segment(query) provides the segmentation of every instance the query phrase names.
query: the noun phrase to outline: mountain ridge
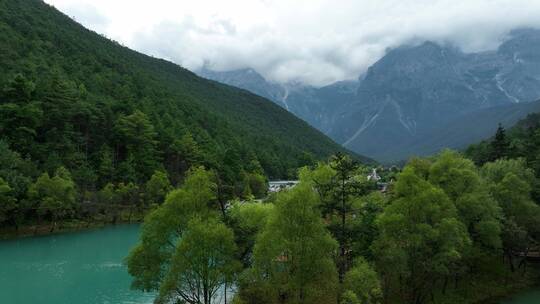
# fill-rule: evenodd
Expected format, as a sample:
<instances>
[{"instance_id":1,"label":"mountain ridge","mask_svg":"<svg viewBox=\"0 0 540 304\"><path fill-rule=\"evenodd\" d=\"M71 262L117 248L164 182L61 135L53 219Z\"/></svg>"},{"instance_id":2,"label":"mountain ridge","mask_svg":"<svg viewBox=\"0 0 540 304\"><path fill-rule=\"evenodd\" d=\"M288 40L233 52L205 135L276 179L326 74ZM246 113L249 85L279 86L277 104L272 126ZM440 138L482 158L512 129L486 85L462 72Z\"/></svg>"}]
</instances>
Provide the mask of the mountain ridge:
<instances>
[{"instance_id":1,"label":"mountain ridge","mask_svg":"<svg viewBox=\"0 0 540 304\"><path fill-rule=\"evenodd\" d=\"M392 152L394 159L387 159L388 152L396 147L417 146L418 136L424 136L431 129L439 130L449 123L467 115L494 107L530 102L540 99L540 31L532 29L513 30L496 50L476 53L466 53L450 45L442 45L428 41L415 45L405 45L390 50L355 81L348 81L345 87L338 91L339 84L333 84L320 88L305 86L288 99L288 110L328 135L337 142L358 153L380 160L388 161L404 159L418 152L403 148L403 153ZM496 126L499 122L486 119L484 123ZM246 89L254 91L252 84L241 83ZM460 142L460 147L473 142ZM435 139L429 138L427 142L435 142ZM466 140L464 136L458 140ZM432 133L435 138L439 135Z\"/></svg>"},{"instance_id":2,"label":"mountain ridge","mask_svg":"<svg viewBox=\"0 0 540 304\"><path fill-rule=\"evenodd\" d=\"M51 81L56 81L74 96L74 100L88 109L90 115L98 115L82 124L79 117L62 117L58 123L67 126L64 143L72 145L73 150L52 148L47 137L54 126L39 126L34 137L36 151L42 149L52 155L58 155L58 159L48 159L46 155L35 152L19 151L23 155L27 154L41 166L51 170L61 165L77 171L83 165L94 171L98 169L101 146L112 148L116 166L128 162L129 149L114 127L121 119L135 115L138 111L144 113L155 132L157 149L155 158L162 161L168 170L175 157L175 141L183 139L185 135L190 135L203 153L204 165L227 172L225 163L230 160L232 165L246 169L250 160L256 159L269 177L277 178L291 176L290 170L311 160L325 158L336 152L348 152L323 134L268 100L247 91L204 79L173 63L136 52L85 28L51 6L39 0L19 1L9 0L0 2L0 54L0 81L2 85L10 83L15 75L21 74L35 84L37 104L45 104ZM77 129L71 132L73 122L88 131L87 137ZM82 144L86 155L82 158L68 158L79 153ZM0 125L4 140L8 128ZM0 103L12 104L8 98Z\"/></svg>"}]
</instances>

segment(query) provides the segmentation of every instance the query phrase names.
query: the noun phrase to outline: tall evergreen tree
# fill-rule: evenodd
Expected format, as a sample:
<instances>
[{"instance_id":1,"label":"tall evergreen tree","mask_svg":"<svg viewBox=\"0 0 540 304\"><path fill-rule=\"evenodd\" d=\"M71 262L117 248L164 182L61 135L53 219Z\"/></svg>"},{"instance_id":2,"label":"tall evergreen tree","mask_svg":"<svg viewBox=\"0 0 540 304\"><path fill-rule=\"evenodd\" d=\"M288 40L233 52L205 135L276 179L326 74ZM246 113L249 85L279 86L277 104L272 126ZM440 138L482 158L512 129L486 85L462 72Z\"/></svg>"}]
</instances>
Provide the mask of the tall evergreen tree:
<instances>
[{"instance_id":1,"label":"tall evergreen tree","mask_svg":"<svg viewBox=\"0 0 540 304\"><path fill-rule=\"evenodd\" d=\"M509 156L510 144L507 138L505 129L500 123L499 125L494 138L491 143L492 151L491 159L492 161Z\"/></svg>"},{"instance_id":2,"label":"tall evergreen tree","mask_svg":"<svg viewBox=\"0 0 540 304\"><path fill-rule=\"evenodd\" d=\"M366 181L363 175L359 179L357 175L359 167L358 163L353 160L348 156L338 153L331 158L329 164L329 169L319 169L327 172L331 175L324 175L318 179L316 171L313 178L316 186L321 196L321 204L323 211L323 216L328 218L330 221L329 229L338 241L339 245L339 257L338 261L339 281L343 282L344 276L352 261L351 248L352 229L348 222L351 216L353 209L353 198L367 194L370 190L374 189L374 184Z\"/></svg>"}]
</instances>

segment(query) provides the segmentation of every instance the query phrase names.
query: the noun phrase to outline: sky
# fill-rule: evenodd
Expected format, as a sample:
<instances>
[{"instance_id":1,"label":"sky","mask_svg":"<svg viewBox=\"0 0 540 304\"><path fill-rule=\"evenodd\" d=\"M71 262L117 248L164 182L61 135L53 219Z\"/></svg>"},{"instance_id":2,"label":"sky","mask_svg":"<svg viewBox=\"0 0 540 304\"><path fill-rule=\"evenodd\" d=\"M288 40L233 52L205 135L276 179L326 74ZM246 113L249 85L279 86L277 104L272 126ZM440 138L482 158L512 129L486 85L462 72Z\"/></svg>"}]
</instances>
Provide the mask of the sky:
<instances>
[{"instance_id":1,"label":"sky","mask_svg":"<svg viewBox=\"0 0 540 304\"><path fill-rule=\"evenodd\" d=\"M277 82L297 82L317 86L329 84L336 81L357 78L390 49L405 44L419 43L428 40L456 45L466 52L475 52L495 49L505 38L512 29L526 27L540 28L540 0L292 0L44 0L83 25L124 45L149 55L169 60L191 70L196 70L205 67L220 71L252 67L269 80Z\"/></svg>"}]
</instances>

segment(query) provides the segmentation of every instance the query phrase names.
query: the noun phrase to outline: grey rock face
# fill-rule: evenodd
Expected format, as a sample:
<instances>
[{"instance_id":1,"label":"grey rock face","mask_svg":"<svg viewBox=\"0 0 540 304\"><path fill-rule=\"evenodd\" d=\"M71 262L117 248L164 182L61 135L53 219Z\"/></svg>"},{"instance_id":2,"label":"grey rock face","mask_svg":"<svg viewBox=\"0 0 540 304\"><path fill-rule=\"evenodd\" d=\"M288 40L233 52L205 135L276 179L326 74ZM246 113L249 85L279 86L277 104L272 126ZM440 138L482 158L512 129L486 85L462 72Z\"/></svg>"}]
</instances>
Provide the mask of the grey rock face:
<instances>
[{"instance_id":1,"label":"grey rock face","mask_svg":"<svg viewBox=\"0 0 540 304\"><path fill-rule=\"evenodd\" d=\"M221 73L202 71L202 76L231 85L243 88L270 99L303 119L349 149L381 161L391 161L403 159L415 154L431 153L443 147L442 142L451 148L460 148L473 142L489 136L492 128L502 121L509 122L505 117L514 117L538 110L537 106L525 107L517 105L540 99L540 31L531 29L514 30L496 51L467 54L454 47L428 42L419 45L399 47L390 51L370 67L363 77L355 81L344 81L320 88L307 86L269 83L260 75L250 69ZM457 128L461 121L472 128L476 125L469 123L475 116L479 117L475 132L452 132L447 128ZM441 141L440 136L452 137ZM493 115L481 113L498 113Z\"/></svg>"}]
</instances>

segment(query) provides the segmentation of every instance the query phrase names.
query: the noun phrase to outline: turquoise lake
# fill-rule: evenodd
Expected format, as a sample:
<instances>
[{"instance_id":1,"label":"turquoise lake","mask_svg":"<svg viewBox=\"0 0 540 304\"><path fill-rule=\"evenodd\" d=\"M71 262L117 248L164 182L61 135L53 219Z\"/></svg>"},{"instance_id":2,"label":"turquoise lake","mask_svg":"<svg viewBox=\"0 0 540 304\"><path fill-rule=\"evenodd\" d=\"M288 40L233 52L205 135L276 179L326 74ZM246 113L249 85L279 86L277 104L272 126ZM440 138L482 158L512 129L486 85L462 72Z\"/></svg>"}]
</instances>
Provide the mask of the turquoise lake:
<instances>
[{"instance_id":1,"label":"turquoise lake","mask_svg":"<svg viewBox=\"0 0 540 304\"><path fill-rule=\"evenodd\" d=\"M130 290L131 279L124 265L123 260L132 246L136 244L139 234L139 225L118 225L100 229L38 237L25 238L16 240L0 241L0 303L11 304L109 304L127 304L152 303L153 296L138 291Z\"/></svg>"},{"instance_id":2,"label":"turquoise lake","mask_svg":"<svg viewBox=\"0 0 540 304\"><path fill-rule=\"evenodd\" d=\"M122 261L132 246L136 244L139 234L139 225L118 225L100 229L38 237L24 238L16 240L0 241L0 303L4 304L151 304L154 295L129 289L131 280ZM502 302L501 304L540 304L540 288L522 293Z\"/></svg>"}]
</instances>

